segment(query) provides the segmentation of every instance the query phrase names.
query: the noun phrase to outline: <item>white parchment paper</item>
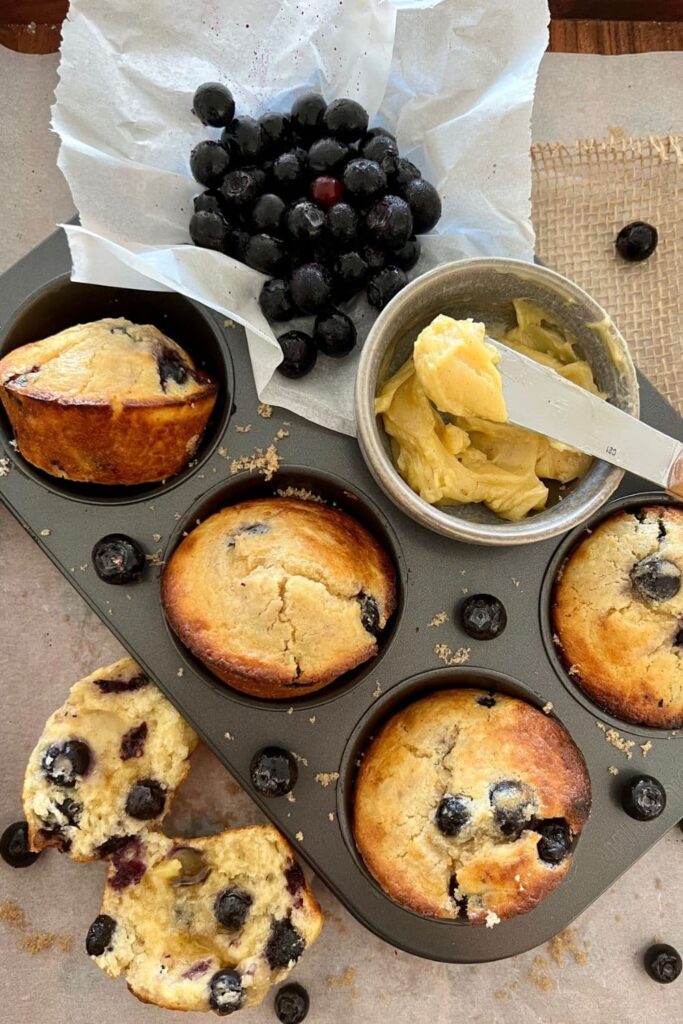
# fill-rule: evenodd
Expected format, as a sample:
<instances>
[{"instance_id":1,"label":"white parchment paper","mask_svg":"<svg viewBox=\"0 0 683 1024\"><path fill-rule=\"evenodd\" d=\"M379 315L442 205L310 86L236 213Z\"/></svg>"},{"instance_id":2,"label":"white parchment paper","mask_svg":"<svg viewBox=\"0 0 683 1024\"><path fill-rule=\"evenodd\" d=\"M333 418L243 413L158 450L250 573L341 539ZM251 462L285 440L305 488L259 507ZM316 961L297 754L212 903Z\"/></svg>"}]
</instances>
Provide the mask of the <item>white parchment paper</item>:
<instances>
[{"instance_id":1,"label":"white parchment paper","mask_svg":"<svg viewBox=\"0 0 683 1024\"><path fill-rule=\"evenodd\" d=\"M547 42L547 0L293 0L200 0L170 5L162 0L72 0L64 34L53 124L61 139L59 162L80 213L81 227L66 226L77 280L130 287L174 289L203 302L245 326L259 399L284 407L332 429L354 434L352 393L358 354L338 362L321 357L311 375L293 383L274 372L282 353L256 302L265 277L224 255L187 246L193 195L200 190L189 174L189 151L201 138L216 135L190 114L195 86L206 80L222 80L232 89L239 112L257 116L267 108L287 109L297 94L313 86L329 100L346 94L366 105L372 120L396 131L401 152L415 161L438 188L445 208L436 234L426 237L416 273L449 259L489 253L531 259L529 125L536 73ZM361 344L374 317L363 299L353 309Z\"/></svg>"}]
</instances>

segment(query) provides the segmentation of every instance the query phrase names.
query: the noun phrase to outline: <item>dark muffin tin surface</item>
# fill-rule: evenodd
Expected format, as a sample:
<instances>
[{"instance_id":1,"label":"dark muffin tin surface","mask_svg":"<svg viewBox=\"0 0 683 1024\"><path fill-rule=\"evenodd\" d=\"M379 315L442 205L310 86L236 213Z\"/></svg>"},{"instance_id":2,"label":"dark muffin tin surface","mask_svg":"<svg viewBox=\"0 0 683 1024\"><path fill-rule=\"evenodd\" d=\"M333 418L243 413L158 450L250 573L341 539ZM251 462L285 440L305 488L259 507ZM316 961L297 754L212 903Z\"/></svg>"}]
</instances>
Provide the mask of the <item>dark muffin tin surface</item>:
<instances>
[{"instance_id":1,"label":"dark muffin tin surface","mask_svg":"<svg viewBox=\"0 0 683 1024\"><path fill-rule=\"evenodd\" d=\"M123 291L54 281L71 270L68 248L60 231L0 278L0 353L78 322L116 314L153 322L182 345L219 380L222 395L195 464L166 484L132 489L99 489L53 479L26 465L10 444L11 434L4 414L0 420L4 475L0 476L0 497L90 605L175 704L278 827L357 918L386 941L423 957L456 962L488 961L519 953L543 942L561 930L683 816L680 735L625 724L601 712L572 684L554 650L547 611L552 575L584 529L550 542L510 548L475 547L451 541L416 525L397 510L375 485L353 439L335 434L275 407L269 419L260 416L243 330L224 326L223 318L172 293ZM488 687L517 695L542 708L549 703L588 761L593 790L593 809L566 879L534 911L490 928L421 917L391 902L368 874L354 846L351 827L354 774L359 757L378 726L396 707L433 689L459 685ZM269 495L289 487L302 488L346 509L368 526L395 560L399 582L399 607L374 659L320 692L286 702L264 701L237 693L218 682L182 647L167 625L159 599L160 565L184 534L213 511L248 497ZM110 532L135 537L150 557L142 580L127 586L111 586L96 577L90 558L94 542ZM252 755L268 745L294 752L300 772L292 795L269 799L260 797L249 780ZM489 642L470 641L458 624L457 608L465 595L488 592L503 600L509 620L503 635ZM657 777L669 798L662 816L648 822L635 821L622 810L619 793L624 783L641 772ZM643 419L667 433L683 439L683 422L646 379L640 378ZM269 482L257 471L230 472L232 460L275 444L282 465ZM461 666L443 664L434 647L470 648L469 662ZM637 478L626 477L617 499L652 489ZM616 729L623 740L634 741L629 757L609 742L605 729ZM449 620L436 628L428 623L443 611ZM39 288L41 295L23 304Z\"/></svg>"}]
</instances>

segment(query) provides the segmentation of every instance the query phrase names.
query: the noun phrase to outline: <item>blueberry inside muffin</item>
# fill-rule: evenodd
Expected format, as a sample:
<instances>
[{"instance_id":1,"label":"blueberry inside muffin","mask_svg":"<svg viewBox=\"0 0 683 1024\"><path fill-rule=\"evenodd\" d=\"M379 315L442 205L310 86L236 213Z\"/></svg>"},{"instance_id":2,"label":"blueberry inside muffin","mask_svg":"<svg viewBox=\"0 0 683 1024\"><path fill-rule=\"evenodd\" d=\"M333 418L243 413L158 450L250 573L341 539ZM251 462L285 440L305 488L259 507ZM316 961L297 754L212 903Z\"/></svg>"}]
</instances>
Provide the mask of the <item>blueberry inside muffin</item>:
<instances>
[{"instance_id":1,"label":"blueberry inside muffin","mask_svg":"<svg viewBox=\"0 0 683 1024\"><path fill-rule=\"evenodd\" d=\"M399 903L422 915L490 925L530 910L561 882L571 864L574 848L591 808L590 780L582 756L561 724L523 701L500 694L471 689L443 691L418 700L392 717L373 741L360 765L354 799L354 836L362 858L383 889Z\"/></svg>"},{"instance_id":2,"label":"blueberry inside muffin","mask_svg":"<svg viewBox=\"0 0 683 1024\"><path fill-rule=\"evenodd\" d=\"M555 585L552 610L553 626L559 649L573 681L598 705L626 722L657 727L676 728L683 726L683 591L680 584L683 567L683 509L672 506L648 506L632 511L620 511L605 520L577 546L568 559Z\"/></svg>"}]
</instances>

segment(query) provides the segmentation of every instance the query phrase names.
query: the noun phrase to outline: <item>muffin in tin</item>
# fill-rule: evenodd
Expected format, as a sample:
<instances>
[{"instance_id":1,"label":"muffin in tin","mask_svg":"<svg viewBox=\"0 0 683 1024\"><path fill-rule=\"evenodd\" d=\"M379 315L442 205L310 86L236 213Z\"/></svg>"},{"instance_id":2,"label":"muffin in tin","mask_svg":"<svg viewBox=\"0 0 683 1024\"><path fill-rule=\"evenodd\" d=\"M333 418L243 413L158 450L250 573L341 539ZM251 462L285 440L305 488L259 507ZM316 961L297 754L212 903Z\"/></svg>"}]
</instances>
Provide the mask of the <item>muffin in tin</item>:
<instances>
[{"instance_id":1,"label":"muffin in tin","mask_svg":"<svg viewBox=\"0 0 683 1024\"><path fill-rule=\"evenodd\" d=\"M676 728L683 726L683 591L680 586L683 569L683 508L652 505L631 511L622 510L608 517L582 540L571 553L558 576L553 595L552 618L555 637L572 680L600 707L626 722L653 727Z\"/></svg>"},{"instance_id":2,"label":"muffin in tin","mask_svg":"<svg viewBox=\"0 0 683 1024\"><path fill-rule=\"evenodd\" d=\"M338 509L295 499L257 499L230 506L210 517L182 541L168 562L162 578L162 599L169 622L180 639L220 680L245 693L266 698L287 699L317 690L377 654L379 638L396 607L396 584L394 568L386 552L359 522Z\"/></svg>"},{"instance_id":3,"label":"muffin in tin","mask_svg":"<svg viewBox=\"0 0 683 1024\"><path fill-rule=\"evenodd\" d=\"M323 916L288 843L270 824L237 829L202 838L174 839L154 833L135 838L132 850L141 867L139 879L122 885L114 863L110 867L100 913L90 926L85 949L106 973L113 977L124 976L130 990L144 1002L171 1009L190 1011L213 1011L222 1016L261 1002L271 985L284 979L309 945L319 936Z\"/></svg>"},{"instance_id":4,"label":"muffin in tin","mask_svg":"<svg viewBox=\"0 0 683 1024\"><path fill-rule=\"evenodd\" d=\"M27 765L23 791L23 804L29 831L29 845L34 852L54 845L78 862L114 856L140 832L159 826L190 767L189 756L198 743L196 734L135 662L128 657L100 669L73 685L65 703L50 716ZM121 862L123 873L132 873L134 865Z\"/></svg>"},{"instance_id":5,"label":"muffin in tin","mask_svg":"<svg viewBox=\"0 0 683 1024\"><path fill-rule=\"evenodd\" d=\"M489 925L533 909L565 876L571 864L574 845L587 819L591 801L590 781L582 755L559 722L519 699L478 689L456 689L437 692L414 702L390 718L372 742L360 765L354 794L353 827L356 844L370 872L393 900L422 915Z\"/></svg>"},{"instance_id":6,"label":"muffin in tin","mask_svg":"<svg viewBox=\"0 0 683 1024\"><path fill-rule=\"evenodd\" d=\"M194 456L216 401L217 385L208 375L198 370L183 348L152 325L138 325L120 317L73 326L53 336L12 350L0 362L0 397L13 428L19 452L31 464L53 476L73 481L109 485L132 485L163 480L179 472Z\"/></svg>"}]
</instances>

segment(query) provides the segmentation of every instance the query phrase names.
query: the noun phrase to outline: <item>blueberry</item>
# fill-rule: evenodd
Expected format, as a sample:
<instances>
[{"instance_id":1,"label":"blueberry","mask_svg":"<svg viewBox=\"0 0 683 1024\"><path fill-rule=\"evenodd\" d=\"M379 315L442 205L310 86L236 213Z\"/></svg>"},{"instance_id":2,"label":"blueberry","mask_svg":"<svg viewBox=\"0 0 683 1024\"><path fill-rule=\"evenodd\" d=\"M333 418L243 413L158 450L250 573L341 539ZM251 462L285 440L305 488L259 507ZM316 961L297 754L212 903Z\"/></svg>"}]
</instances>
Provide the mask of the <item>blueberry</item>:
<instances>
[{"instance_id":1,"label":"blueberry","mask_svg":"<svg viewBox=\"0 0 683 1024\"><path fill-rule=\"evenodd\" d=\"M307 1016L310 1005L310 1000L307 991L300 985L296 983L289 983L279 989L275 997L274 1006L276 1017L283 1024L300 1024Z\"/></svg>"},{"instance_id":2,"label":"blueberry","mask_svg":"<svg viewBox=\"0 0 683 1024\"><path fill-rule=\"evenodd\" d=\"M281 228L286 205L281 197L271 193L266 193L257 199L251 211L251 220L254 227L257 231L277 235Z\"/></svg>"},{"instance_id":3,"label":"blueberry","mask_svg":"<svg viewBox=\"0 0 683 1024\"><path fill-rule=\"evenodd\" d=\"M490 789L489 798L493 811L494 819L501 833L509 837L518 837L531 821L536 802L532 788L528 784L515 780L503 780L494 784Z\"/></svg>"},{"instance_id":4,"label":"blueberry","mask_svg":"<svg viewBox=\"0 0 683 1024\"><path fill-rule=\"evenodd\" d=\"M214 82L207 82L198 87L193 98L192 111L202 124L214 127L226 127L234 117L235 107L233 97L229 89L220 83Z\"/></svg>"},{"instance_id":5,"label":"blueberry","mask_svg":"<svg viewBox=\"0 0 683 1024\"><path fill-rule=\"evenodd\" d=\"M190 170L196 181L205 186L218 185L229 169L231 162L229 153L219 142L212 140L203 140L193 148L190 157Z\"/></svg>"},{"instance_id":6,"label":"blueberry","mask_svg":"<svg viewBox=\"0 0 683 1024\"><path fill-rule=\"evenodd\" d=\"M288 282L278 278L265 281L259 296L259 305L265 317L272 321L284 321L292 318L296 311L292 300Z\"/></svg>"},{"instance_id":7,"label":"blueberry","mask_svg":"<svg viewBox=\"0 0 683 1024\"><path fill-rule=\"evenodd\" d=\"M449 878L448 889L449 896L457 908L457 918L464 920L468 920L468 895L460 890L457 874L453 873Z\"/></svg>"},{"instance_id":8,"label":"blueberry","mask_svg":"<svg viewBox=\"0 0 683 1024\"><path fill-rule=\"evenodd\" d=\"M165 787L157 781L152 779L143 779L135 783L129 792L126 800L125 809L128 815L138 820L150 820L159 816L164 810L166 799Z\"/></svg>"},{"instance_id":9,"label":"blueberry","mask_svg":"<svg viewBox=\"0 0 683 1024\"><path fill-rule=\"evenodd\" d=\"M666 804L666 793L664 788L658 780L648 775L636 775L629 779L621 789L621 801L623 809L633 818L640 821L647 821L655 819L664 811Z\"/></svg>"},{"instance_id":10,"label":"blueberry","mask_svg":"<svg viewBox=\"0 0 683 1024\"><path fill-rule=\"evenodd\" d=\"M570 852L572 844L572 837L570 828L565 819L560 818L531 821L531 829L540 835L540 839L537 845L537 852L540 859L546 863L556 865L562 862Z\"/></svg>"},{"instance_id":11,"label":"blueberry","mask_svg":"<svg viewBox=\"0 0 683 1024\"><path fill-rule=\"evenodd\" d=\"M349 161L344 169L343 180L344 186L349 194L361 203L369 200L386 189L386 175L377 162L363 158L356 158Z\"/></svg>"},{"instance_id":12,"label":"blueberry","mask_svg":"<svg viewBox=\"0 0 683 1024\"><path fill-rule=\"evenodd\" d=\"M222 207L218 193L214 190L205 190L194 197L193 202L194 213L207 212L222 215Z\"/></svg>"},{"instance_id":13,"label":"blueberry","mask_svg":"<svg viewBox=\"0 0 683 1024\"><path fill-rule=\"evenodd\" d=\"M422 234L431 230L437 223L441 215L441 200L433 185L421 178L415 178L402 187L402 195L410 207L412 213L415 233Z\"/></svg>"},{"instance_id":14,"label":"blueberry","mask_svg":"<svg viewBox=\"0 0 683 1024\"><path fill-rule=\"evenodd\" d=\"M99 540L94 546L92 552L92 559L96 573L101 580L108 583L118 585L126 584L139 580L143 574L146 562L144 551L138 543L131 538L121 534L110 534Z\"/></svg>"},{"instance_id":15,"label":"blueberry","mask_svg":"<svg viewBox=\"0 0 683 1024\"><path fill-rule=\"evenodd\" d=\"M294 103L291 109L291 121L294 129L298 136L305 140L313 139L322 133L326 104L322 96L314 92L308 92L299 97Z\"/></svg>"},{"instance_id":16,"label":"blueberry","mask_svg":"<svg viewBox=\"0 0 683 1024\"><path fill-rule=\"evenodd\" d=\"M385 266L387 253L384 250L376 246L366 244L363 248L363 256L370 271L376 271L381 269Z\"/></svg>"},{"instance_id":17,"label":"blueberry","mask_svg":"<svg viewBox=\"0 0 683 1024\"><path fill-rule=\"evenodd\" d=\"M311 201L303 199L296 202L289 207L285 215L285 224L288 232L295 241L304 243L311 244L321 237L325 223L325 215L322 209Z\"/></svg>"},{"instance_id":18,"label":"blueberry","mask_svg":"<svg viewBox=\"0 0 683 1024\"><path fill-rule=\"evenodd\" d=\"M305 948L305 943L303 938L292 924L290 918L286 917L274 922L265 949L265 956L271 970L283 969L299 959Z\"/></svg>"},{"instance_id":19,"label":"blueberry","mask_svg":"<svg viewBox=\"0 0 683 1024\"><path fill-rule=\"evenodd\" d=\"M462 627L467 634L474 639L481 640L490 640L499 636L504 630L507 623L507 617L505 609L501 601L490 594L475 594L467 597L460 606L460 619Z\"/></svg>"},{"instance_id":20,"label":"blueberry","mask_svg":"<svg viewBox=\"0 0 683 1024\"><path fill-rule=\"evenodd\" d=\"M298 863L292 860L284 872L286 888L290 895L294 896L305 887L305 877L302 869Z\"/></svg>"},{"instance_id":21,"label":"blueberry","mask_svg":"<svg viewBox=\"0 0 683 1024\"><path fill-rule=\"evenodd\" d=\"M133 727L125 733L121 740L120 749L120 754L121 760L125 761L134 758L138 758L143 755L146 740L148 733L148 727L146 722L142 722L140 725Z\"/></svg>"},{"instance_id":22,"label":"blueberry","mask_svg":"<svg viewBox=\"0 0 683 1024\"><path fill-rule=\"evenodd\" d=\"M124 849L135 842L135 836L129 835L115 835L110 837L98 846L95 851L98 858L106 858L111 856Z\"/></svg>"},{"instance_id":23,"label":"blueberry","mask_svg":"<svg viewBox=\"0 0 683 1024\"><path fill-rule=\"evenodd\" d=\"M349 152L348 147L336 138L324 137L313 142L308 151L308 164L312 172L316 175L332 174L340 168L347 157Z\"/></svg>"},{"instance_id":24,"label":"blueberry","mask_svg":"<svg viewBox=\"0 0 683 1024\"><path fill-rule=\"evenodd\" d=\"M396 266L387 266L373 274L367 289L367 297L371 305L378 309L382 309L407 284L407 278L405 272Z\"/></svg>"},{"instance_id":25,"label":"blueberry","mask_svg":"<svg viewBox=\"0 0 683 1024\"><path fill-rule=\"evenodd\" d=\"M341 98L331 102L324 114L324 123L330 134L346 142L350 142L360 138L366 131L368 124L368 113L358 102L348 98Z\"/></svg>"},{"instance_id":26,"label":"blueberry","mask_svg":"<svg viewBox=\"0 0 683 1024\"><path fill-rule=\"evenodd\" d=\"M654 252L658 243L658 233L656 228L646 222L636 221L626 225L621 229L616 237L615 244L617 252L627 261L638 262L649 258Z\"/></svg>"},{"instance_id":27,"label":"blueberry","mask_svg":"<svg viewBox=\"0 0 683 1024\"><path fill-rule=\"evenodd\" d=\"M398 147L396 141L390 135L379 134L365 139L361 145L360 150L361 155L366 158L381 164L385 156L391 154L398 157Z\"/></svg>"},{"instance_id":28,"label":"blueberry","mask_svg":"<svg viewBox=\"0 0 683 1024\"><path fill-rule=\"evenodd\" d=\"M209 983L209 1006L219 1016L229 1015L242 1007L244 1000L244 993L240 974L235 970L224 968L214 974Z\"/></svg>"},{"instance_id":29,"label":"blueberry","mask_svg":"<svg viewBox=\"0 0 683 1024\"><path fill-rule=\"evenodd\" d=\"M205 210L200 210L192 215L189 227L190 237L195 246L206 248L221 252L228 253L230 248L231 230L222 213Z\"/></svg>"},{"instance_id":30,"label":"blueberry","mask_svg":"<svg viewBox=\"0 0 683 1024\"><path fill-rule=\"evenodd\" d=\"M320 262L313 262L300 265L293 272L290 279L290 287L292 298L296 307L303 313L318 313L323 311L329 306L332 296L332 280L329 272Z\"/></svg>"},{"instance_id":31,"label":"blueberry","mask_svg":"<svg viewBox=\"0 0 683 1024\"><path fill-rule=\"evenodd\" d=\"M231 232L229 247L229 254L234 258L241 262L245 263L246 249L251 237L249 233L241 229L237 229Z\"/></svg>"},{"instance_id":32,"label":"blueberry","mask_svg":"<svg viewBox=\"0 0 683 1024\"><path fill-rule=\"evenodd\" d=\"M272 178L278 187L289 194L295 194L304 190L305 183L305 173L306 169L305 154L300 150L295 149L285 152L274 160L272 172Z\"/></svg>"},{"instance_id":33,"label":"blueberry","mask_svg":"<svg viewBox=\"0 0 683 1024\"><path fill-rule=\"evenodd\" d=\"M53 743L44 751L41 761L41 767L44 774L49 781L63 788L73 788L77 783L87 772L91 763L91 751L87 743L77 740L68 740L61 743Z\"/></svg>"},{"instance_id":34,"label":"blueberry","mask_svg":"<svg viewBox=\"0 0 683 1024\"><path fill-rule=\"evenodd\" d=\"M243 162L248 163L256 163L263 157L267 141L260 123L249 116L240 116L234 118L230 124L222 131L221 142L229 149L236 148Z\"/></svg>"},{"instance_id":35,"label":"blueberry","mask_svg":"<svg viewBox=\"0 0 683 1024\"><path fill-rule=\"evenodd\" d=\"M681 569L670 560L661 558L657 553L644 558L634 565L630 573L630 579L634 589L641 598L656 602L668 601L677 595L681 586Z\"/></svg>"},{"instance_id":36,"label":"blueberry","mask_svg":"<svg viewBox=\"0 0 683 1024\"><path fill-rule=\"evenodd\" d=\"M89 956L100 956L112 949L112 939L117 926L115 921L111 916L104 914L100 914L95 919L90 926L87 933L85 944L86 951Z\"/></svg>"},{"instance_id":37,"label":"blueberry","mask_svg":"<svg viewBox=\"0 0 683 1024\"><path fill-rule=\"evenodd\" d=\"M471 817L470 810L470 799L464 796L446 794L440 801L435 814L435 823L438 829L445 835L451 837L459 834L462 829L469 823Z\"/></svg>"},{"instance_id":38,"label":"blueberry","mask_svg":"<svg viewBox=\"0 0 683 1024\"><path fill-rule=\"evenodd\" d=\"M252 760L250 770L251 780L255 790L263 796L272 797L282 796L294 789L298 776L298 771L296 762L290 753L279 747L266 747L256 754Z\"/></svg>"},{"instance_id":39,"label":"blueberry","mask_svg":"<svg viewBox=\"0 0 683 1024\"><path fill-rule=\"evenodd\" d=\"M396 138L392 132L385 128L380 126L374 126L366 131L362 141L361 146L365 143L379 136L384 136L396 142Z\"/></svg>"},{"instance_id":40,"label":"blueberry","mask_svg":"<svg viewBox=\"0 0 683 1024\"><path fill-rule=\"evenodd\" d=\"M259 119L264 141L264 151L269 154L281 153L290 143L292 131L290 120L288 116L276 111L271 111L263 114Z\"/></svg>"},{"instance_id":41,"label":"blueberry","mask_svg":"<svg viewBox=\"0 0 683 1024\"><path fill-rule=\"evenodd\" d=\"M220 925L229 930L236 931L242 928L247 918L253 900L250 894L238 888L233 887L224 890L217 895L214 905L214 914Z\"/></svg>"},{"instance_id":42,"label":"blueberry","mask_svg":"<svg viewBox=\"0 0 683 1024\"><path fill-rule=\"evenodd\" d=\"M316 318L313 337L319 351L331 357L338 358L345 356L354 348L356 341L356 329L351 319L339 311L333 309L328 313Z\"/></svg>"},{"instance_id":43,"label":"blueberry","mask_svg":"<svg viewBox=\"0 0 683 1024\"><path fill-rule=\"evenodd\" d=\"M169 382L173 382L179 385L184 384L192 375L192 371L182 354L177 350L168 346L161 346L158 351L156 357L160 383L162 390L166 393Z\"/></svg>"},{"instance_id":44,"label":"blueberry","mask_svg":"<svg viewBox=\"0 0 683 1024\"><path fill-rule=\"evenodd\" d=\"M29 847L28 834L28 826L26 821L18 821L11 824L4 830L0 839L0 855L7 864L14 868L28 867L36 861L41 854L37 852L32 852Z\"/></svg>"},{"instance_id":45,"label":"blueberry","mask_svg":"<svg viewBox=\"0 0 683 1024\"><path fill-rule=\"evenodd\" d=\"M113 846L112 864L114 871L108 878L108 885L116 891L120 891L129 886L138 884L146 872L146 865L141 856L141 845L138 837L113 837L100 847Z\"/></svg>"},{"instance_id":46,"label":"blueberry","mask_svg":"<svg viewBox=\"0 0 683 1024\"><path fill-rule=\"evenodd\" d=\"M229 207L239 211L244 210L252 204L261 191L262 185L262 178L251 168L241 168L228 172L224 178L220 190L222 198Z\"/></svg>"},{"instance_id":47,"label":"blueberry","mask_svg":"<svg viewBox=\"0 0 683 1024\"><path fill-rule=\"evenodd\" d=\"M485 707L489 709L496 705L496 700L493 694L489 692L489 694L476 697L476 703L481 706Z\"/></svg>"},{"instance_id":48,"label":"blueberry","mask_svg":"<svg viewBox=\"0 0 683 1024\"><path fill-rule=\"evenodd\" d=\"M419 259L421 248L419 241L413 236L399 249L392 252L391 257L392 263L405 271L412 269Z\"/></svg>"},{"instance_id":49,"label":"blueberry","mask_svg":"<svg viewBox=\"0 0 683 1024\"><path fill-rule=\"evenodd\" d=\"M366 217L366 227L369 236L374 243L384 248L393 249L400 249L407 243L413 232L413 218L410 208L406 202L398 196L386 195L371 206Z\"/></svg>"},{"instance_id":50,"label":"blueberry","mask_svg":"<svg viewBox=\"0 0 683 1024\"><path fill-rule=\"evenodd\" d=\"M358 243L358 216L356 212L348 203L338 202L329 208L325 217L327 233L333 244L334 248L341 251L351 249Z\"/></svg>"},{"instance_id":51,"label":"blueberry","mask_svg":"<svg viewBox=\"0 0 683 1024\"><path fill-rule=\"evenodd\" d=\"M288 265L287 251L284 243L279 239L265 233L253 234L245 246L245 261L247 265L265 274L279 274L286 270Z\"/></svg>"},{"instance_id":52,"label":"blueberry","mask_svg":"<svg viewBox=\"0 0 683 1024\"><path fill-rule=\"evenodd\" d=\"M392 168L391 176L394 187L402 190L412 181L421 178L421 172L415 164L404 158L399 158Z\"/></svg>"},{"instance_id":53,"label":"blueberry","mask_svg":"<svg viewBox=\"0 0 683 1024\"><path fill-rule=\"evenodd\" d=\"M303 331L291 330L279 336L278 341L282 350L284 358L277 368L282 375L291 379L296 379L304 376L312 370L317 360L317 349L313 338Z\"/></svg>"},{"instance_id":54,"label":"blueberry","mask_svg":"<svg viewBox=\"0 0 683 1024\"><path fill-rule=\"evenodd\" d=\"M652 979L664 985L674 981L680 976L683 966L683 962L680 954L673 946L663 943L658 943L649 947L644 954L644 964L647 972Z\"/></svg>"},{"instance_id":55,"label":"blueberry","mask_svg":"<svg viewBox=\"0 0 683 1024\"><path fill-rule=\"evenodd\" d=\"M369 272L368 265L364 258L357 251L351 251L340 255L334 263L334 284L336 293L340 300L348 300L365 286Z\"/></svg>"},{"instance_id":56,"label":"blueberry","mask_svg":"<svg viewBox=\"0 0 683 1024\"><path fill-rule=\"evenodd\" d=\"M103 693L112 694L116 694L124 692L130 693L138 690L148 685L149 681L148 677L141 673L137 673L128 679L98 679L94 680L94 684Z\"/></svg>"},{"instance_id":57,"label":"blueberry","mask_svg":"<svg viewBox=\"0 0 683 1024\"><path fill-rule=\"evenodd\" d=\"M381 631L380 622L380 613L377 603L373 597L368 595L361 591L357 596L360 607L361 624L366 631L375 637L378 637Z\"/></svg>"}]
</instances>

